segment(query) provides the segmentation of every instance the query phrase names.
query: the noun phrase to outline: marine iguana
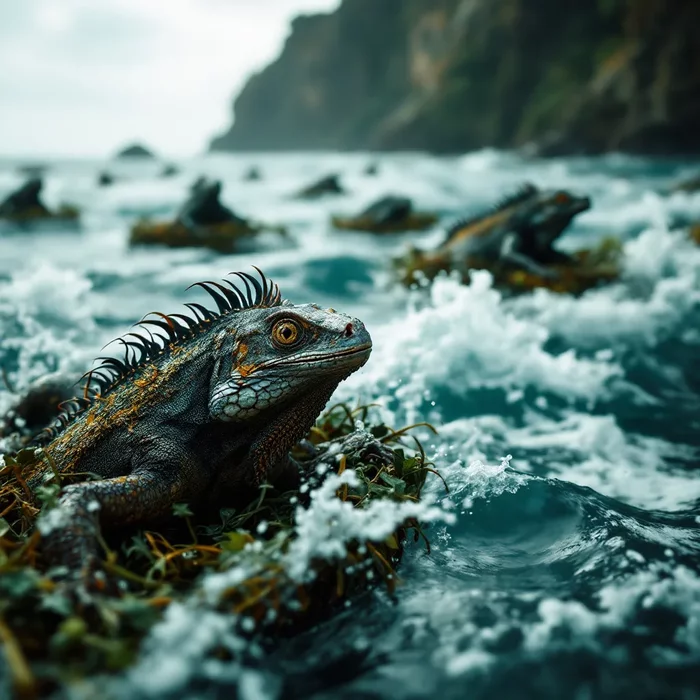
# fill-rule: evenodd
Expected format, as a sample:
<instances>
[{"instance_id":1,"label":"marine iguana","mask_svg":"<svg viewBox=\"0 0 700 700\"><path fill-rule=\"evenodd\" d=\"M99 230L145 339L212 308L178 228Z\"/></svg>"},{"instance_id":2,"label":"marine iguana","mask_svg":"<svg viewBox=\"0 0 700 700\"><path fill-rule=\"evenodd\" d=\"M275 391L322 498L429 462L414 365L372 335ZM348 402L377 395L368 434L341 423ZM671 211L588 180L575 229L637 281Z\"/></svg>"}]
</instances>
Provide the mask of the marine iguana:
<instances>
[{"instance_id":1,"label":"marine iguana","mask_svg":"<svg viewBox=\"0 0 700 700\"><path fill-rule=\"evenodd\" d=\"M29 179L19 188L6 197L0 204L0 217L5 217L14 218L29 213L33 215L49 216L50 212L40 199L40 195L43 185L42 179L37 177Z\"/></svg>"},{"instance_id":2,"label":"marine iguana","mask_svg":"<svg viewBox=\"0 0 700 700\"><path fill-rule=\"evenodd\" d=\"M573 195L563 190L541 190L531 184L526 184L517 193L502 200L490 212L458 221L448 230L445 240L438 249L439 253L447 254L455 264L463 264L471 259L495 263L501 262L519 267L542 277L551 277L557 274L545 265L568 262L570 257L554 249L553 244L575 216L590 207L590 198Z\"/></svg>"},{"instance_id":3,"label":"marine iguana","mask_svg":"<svg viewBox=\"0 0 700 700\"><path fill-rule=\"evenodd\" d=\"M194 302L186 305L193 314L158 314L139 323L148 335L130 333L118 340L125 348L125 358L102 357L100 365L86 374L83 396L66 404L55 425L46 430L43 441L46 467L25 476L34 490L52 476L53 464L64 478L83 480L63 487L58 506L44 515L43 548L50 558L87 578L97 561L98 526L115 527L168 514L175 502L185 501L199 508L221 499L248 485L256 486L289 464L288 450L306 434L340 382L365 364L371 351L371 338L360 320L312 304L294 305L282 300L280 289L255 268L261 277L236 272L238 286L231 281L196 283L214 297L216 311ZM99 480L84 480L93 473Z\"/></svg>"}]
</instances>

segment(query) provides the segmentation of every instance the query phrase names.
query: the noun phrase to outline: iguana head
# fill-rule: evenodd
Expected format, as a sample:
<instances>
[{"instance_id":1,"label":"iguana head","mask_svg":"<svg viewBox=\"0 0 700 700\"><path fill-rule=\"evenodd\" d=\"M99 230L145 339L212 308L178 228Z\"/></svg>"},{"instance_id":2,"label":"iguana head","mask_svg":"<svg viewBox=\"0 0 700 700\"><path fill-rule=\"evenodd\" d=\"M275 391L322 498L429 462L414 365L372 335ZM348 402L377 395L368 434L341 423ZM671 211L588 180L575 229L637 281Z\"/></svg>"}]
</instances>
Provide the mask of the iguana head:
<instances>
[{"instance_id":1,"label":"iguana head","mask_svg":"<svg viewBox=\"0 0 700 700\"><path fill-rule=\"evenodd\" d=\"M523 225L521 230L528 230L533 233L537 243L543 246L548 246L557 239L576 215L590 208L591 203L589 197L581 197L570 193L564 190L544 190L538 192L523 205L523 209L517 215Z\"/></svg>"},{"instance_id":2,"label":"iguana head","mask_svg":"<svg viewBox=\"0 0 700 700\"><path fill-rule=\"evenodd\" d=\"M341 381L365 364L370 354L372 345L369 334L361 321L330 309L324 310L312 304L298 306L285 303L271 308L251 308L237 314L217 329L218 354L211 385L209 406L212 417L222 421L245 421L268 410L278 408L311 392L331 393Z\"/></svg>"}]
</instances>

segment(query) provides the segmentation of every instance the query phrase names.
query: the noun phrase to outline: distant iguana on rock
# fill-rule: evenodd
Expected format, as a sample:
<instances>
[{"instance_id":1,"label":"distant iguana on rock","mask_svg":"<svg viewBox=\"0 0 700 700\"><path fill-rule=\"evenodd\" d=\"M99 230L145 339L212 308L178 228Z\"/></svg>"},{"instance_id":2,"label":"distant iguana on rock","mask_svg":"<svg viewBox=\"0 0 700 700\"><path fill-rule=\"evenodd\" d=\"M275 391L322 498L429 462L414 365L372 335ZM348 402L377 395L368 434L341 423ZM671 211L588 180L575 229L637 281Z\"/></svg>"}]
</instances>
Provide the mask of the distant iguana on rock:
<instances>
[{"instance_id":1,"label":"distant iguana on rock","mask_svg":"<svg viewBox=\"0 0 700 700\"><path fill-rule=\"evenodd\" d=\"M551 277L554 273L546 266L569 261L568 256L554 249L552 244L563 232L575 216L590 207L590 198L573 195L563 190L541 190L529 184L512 196L508 197L486 213L456 222L448 231L446 238L437 252L446 255L456 264L470 264L474 259L484 263L503 263L543 277Z\"/></svg>"},{"instance_id":2,"label":"distant iguana on rock","mask_svg":"<svg viewBox=\"0 0 700 700\"><path fill-rule=\"evenodd\" d=\"M147 334L130 333L119 340L127 351L124 359L100 358L103 364L87 373L82 397L67 403L55 426L47 430L43 439L46 469L26 476L27 483L35 490L56 470L71 484L63 487L58 506L40 520L45 551L51 560L86 575L97 559L98 528L141 522L170 513L174 503L185 501L196 507L235 497L236 492L247 485L256 486L289 463L288 450L305 435L340 382L366 362L371 351L371 339L361 321L312 304L294 305L282 300L279 289L260 273L260 277L234 272L240 284L229 281L197 283L215 299L216 311L195 303L187 304L192 314L157 314L140 322Z\"/></svg>"}]
</instances>

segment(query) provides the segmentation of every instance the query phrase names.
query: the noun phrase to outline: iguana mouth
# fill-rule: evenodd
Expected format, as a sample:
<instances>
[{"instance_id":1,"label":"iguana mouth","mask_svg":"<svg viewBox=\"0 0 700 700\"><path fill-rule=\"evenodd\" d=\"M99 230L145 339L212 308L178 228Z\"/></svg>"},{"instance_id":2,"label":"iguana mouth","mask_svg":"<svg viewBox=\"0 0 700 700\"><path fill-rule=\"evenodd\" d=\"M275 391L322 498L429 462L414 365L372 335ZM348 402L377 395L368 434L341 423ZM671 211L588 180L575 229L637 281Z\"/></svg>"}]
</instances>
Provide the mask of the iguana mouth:
<instances>
[{"instance_id":1,"label":"iguana mouth","mask_svg":"<svg viewBox=\"0 0 700 700\"><path fill-rule=\"evenodd\" d=\"M317 364L331 362L355 356L364 354L368 356L372 348L371 342L358 347L331 353L321 353L314 355L306 355L299 357L293 357L283 360L279 360L264 366L266 368L299 365L300 364ZM259 369L263 369L262 365Z\"/></svg>"}]
</instances>

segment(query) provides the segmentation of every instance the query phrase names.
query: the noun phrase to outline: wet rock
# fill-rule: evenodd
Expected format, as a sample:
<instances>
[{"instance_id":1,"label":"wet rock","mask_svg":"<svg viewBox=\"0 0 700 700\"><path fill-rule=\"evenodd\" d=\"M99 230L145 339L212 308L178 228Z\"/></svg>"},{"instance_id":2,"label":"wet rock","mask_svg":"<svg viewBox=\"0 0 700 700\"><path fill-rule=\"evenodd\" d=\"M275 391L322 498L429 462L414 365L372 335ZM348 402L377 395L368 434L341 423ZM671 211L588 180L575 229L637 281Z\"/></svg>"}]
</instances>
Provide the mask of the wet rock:
<instances>
[{"instance_id":1,"label":"wet rock","mask_svg":"<svg viewBox=\"0 0 700 700\"><path fill-rule=\"evenodd\" d=\"M407 198L390 195L380 198L355 217L332 217L332 223L336 228L366 231L376 233L390 233L408 231L425 230L434 224L437 220L437 215L430 213L413 212L412 201Z\"/></svg>"},{"instance_id":2,"label":"wet rock","mask_svg":"<svg viewBox=\"0 0 700 700\"><path fill-rule=\"evenodd\" d=\"M103 171L98 174L97 181L98 187L105 187L110 186L114 183L116 179L113 174L107 171Z\"/></svg>"},{"instance_id":3,"label":"wet rock","mask_svg":"<svg viewBox=\"0 0 700 700\"><path fill-rule=\"evenodd\" d=\"M235 121L227 132L212 140L211 150L323 149L328 150L425 150L454 153L486 147L515 148L536 143L540 154L553 155L626 151L648 154L677 154L700 153L700 42L697 37L700 13L698 0L652 0L563 3L552 0L440 0L353 0L340 3L334 12L296 17L280 57L250 78L234 102Z\"/></svg>"},{"instance_id":4,"label":"wet rock","mask_svg":"<svg viewBox=\"0 0 700 700\"><path fill-rule=\"evenodd\" d=\"M338 195L346 193L341 185L337 174L331 174L324 177L299 191L295 196L301 199L313 199L322 197L328 195Z\"/></svg>"},{"instance_id":5,"label":"wet rock","mask_svg":"<svg viewBox=\"0 0 700 700\"><path fill-rule=\"evenodd\" d=\"M141 159L155 159L155 154L142 144L135 143L121 149L115 156L120 159L128 158Z\"/></svg>"},{"instance_id":6,"label":"wet rock","mask_svg":"<svg viewBox=\"0 0 700 700\"><path fill-rule=\"evenodd\" d=\"M255 166L251 166L246 172L243 177L243 180L249 182L259 181L262 180L262 174L260 169Z\"/></svg>"},{"instance_id":7,"label":"wet rock","mask_svg":"<svg viewBox=\"0 0 700 700\"><path fill-rule=\"evenodd\" d=\"M252 238L266 228L281 233L285 233L284 229L259 225L237 215L220 201L221 185L220 181L211 181L204 177L200 177L191 185L189 198L180 210L175 220L158 222L144 221L139 222L131 229L130 240L131 245L162 245L170 247L199 247L208 248L221 253L231 253L239 249L243 242Z\"/></svg>"},{"instance_id":8,"label":"wet rock","mask_svg":"<svg viewBox=\"0 0 700 700\"><path fill-rule=\"evenodd\" d=\"M700 174L696 174L696 175L678 182L669 189L669 193L681 192L691 194L700 191Z\"/></svg>"},{"instance_id":9,"label":"wet rock","mask_svg":"<svg viewBox=\"0 0 700 700\"><path fill-rule=\"evenodd\" d=\"M168 178L176 176L180 173L180 169L176 165L172 164L165 164L162 169L160 173L160 178Z\"/></svg>"},{"instance_id":10,"label":"wet rock","mask_svg":"<svg viewBox=\"0 0 700 700\"><path fill-rule=\"evenodd\" d=\"M76 208L69 205L61 205L58 210L54 211L49 210L41 199L41 191L43 187L43 182L41 178L31 178L0 202L0 219L13 224L24 225L42 221L63 221L73 222L77 220L80 212Z\"/></svg>"}]
</instances>

